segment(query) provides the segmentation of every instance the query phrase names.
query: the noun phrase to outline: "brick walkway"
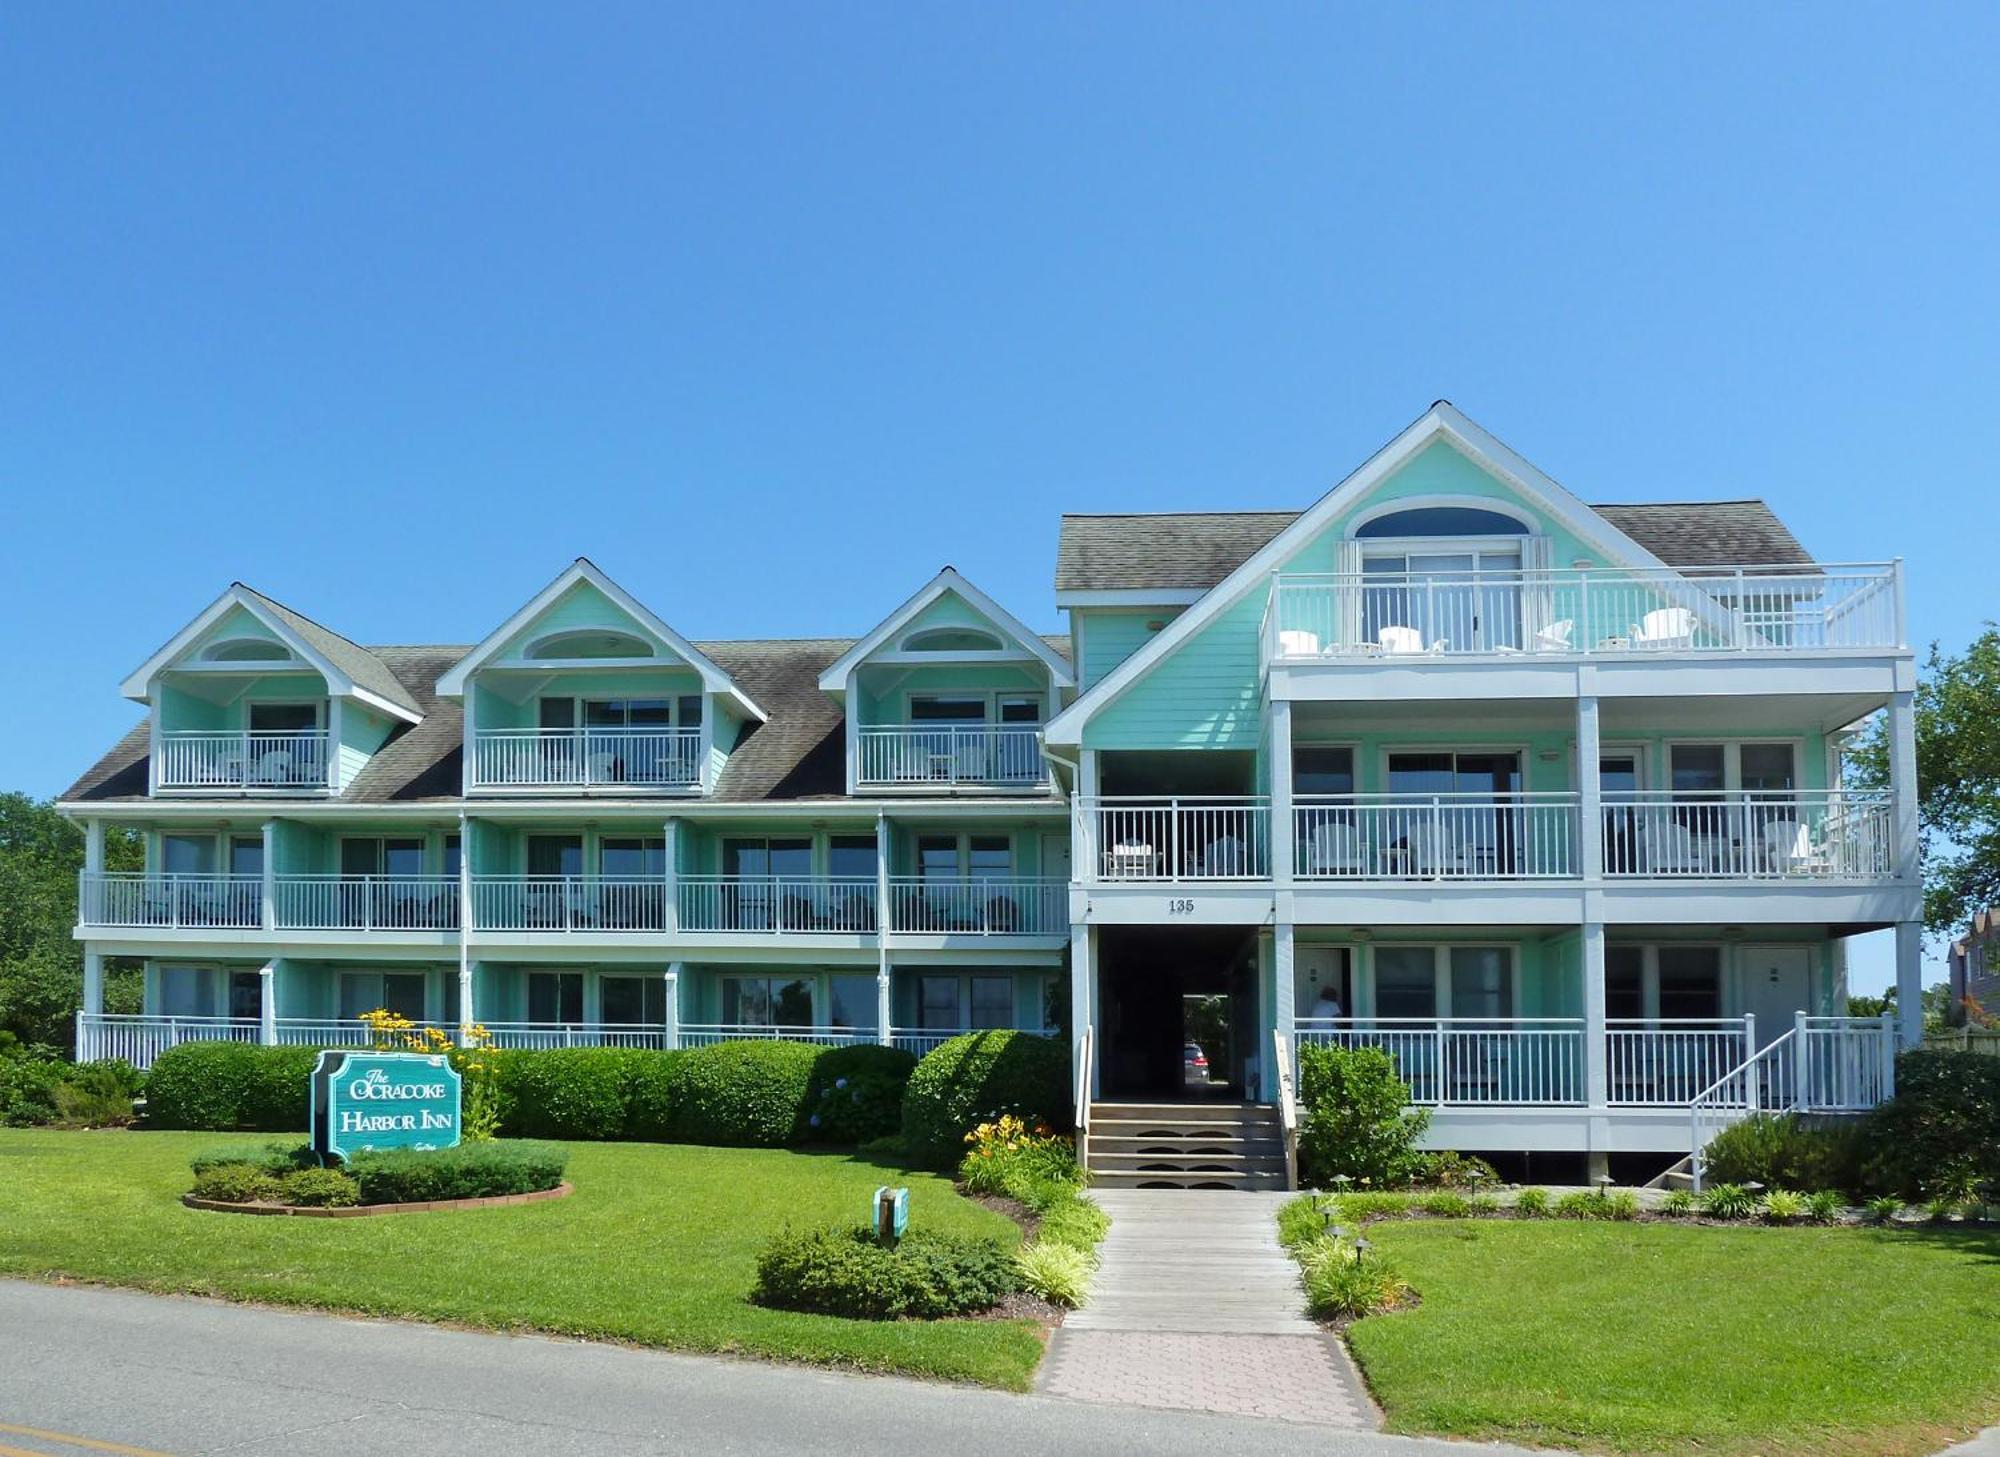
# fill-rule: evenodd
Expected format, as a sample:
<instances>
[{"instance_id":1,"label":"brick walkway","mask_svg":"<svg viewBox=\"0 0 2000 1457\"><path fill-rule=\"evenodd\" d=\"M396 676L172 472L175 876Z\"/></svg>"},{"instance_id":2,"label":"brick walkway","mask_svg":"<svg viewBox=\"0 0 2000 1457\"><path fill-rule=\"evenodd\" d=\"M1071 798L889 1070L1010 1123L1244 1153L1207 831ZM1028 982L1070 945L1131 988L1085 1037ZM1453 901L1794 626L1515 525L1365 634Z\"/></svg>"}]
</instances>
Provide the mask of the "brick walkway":
<instances>
[{"instance_id":1,"label":"brick walkway","mask_svg":"<svg viewBox=\"0 0 2000 1457\"><path fill-rule=\"evenodd\" d=\"M1275 1211L1291 1195L1231 1191L1101 1190L1092 1195L1113 1218L1089 1306L1071 1315L1054 1336L1038 1387L1046 1395L1142 1407L1270 1417L1370 1431L1377 1416L1348 1357L1335 1340L1303 1316L1295 1265L1276 1241Z\"/></svg>"}]
</instances>

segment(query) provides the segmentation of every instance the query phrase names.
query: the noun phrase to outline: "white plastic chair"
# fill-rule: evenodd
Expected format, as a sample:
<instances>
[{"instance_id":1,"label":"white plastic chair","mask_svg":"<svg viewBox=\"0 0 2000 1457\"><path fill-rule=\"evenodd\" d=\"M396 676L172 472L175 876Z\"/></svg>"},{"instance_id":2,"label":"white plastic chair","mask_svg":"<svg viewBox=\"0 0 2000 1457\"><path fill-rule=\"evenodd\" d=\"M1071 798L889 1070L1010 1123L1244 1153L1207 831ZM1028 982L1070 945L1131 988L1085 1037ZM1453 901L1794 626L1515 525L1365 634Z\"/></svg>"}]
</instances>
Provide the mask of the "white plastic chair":
<instances>
[{"instance_id":1,"label":"white plastic chair","mask_svg":"<svg viewBox=\"0 0 2000 1457\"><path fill-rule=\"evenodd\" d=\"M1314 657L1320 655L1321 641L1317 634L1307 630L1288 629L1278 631L1278 642L1280 657Z\"/></svg>"},{"instance_id":2,"label":"white plastic chair","mask_svg":"<svg viewBox=\"0 0 2000 1457\"><path fill-rule=\"evenodd\" d=\"M1413 825L1407 838L1414 872L1421 875L1434 875L1459 868L1462 861L1461 849L1451 827L1424 821Z\"/></svg>"},{"instance_id":3,"label":"white plastic chair","mask_svg":"<svg viewBox=\"0 0 2000 1457\"><path fill-rule=\"evenodd\" d=\"M617 778L616 769L618 760L616 755L608 751L590 752L588 759L592 782L597 783L613 782Z\"/></svg>"},{"instance_id":4,"label":"white plastic chair","mask_svg":"<svg viewBox=\"0 0 2000 1457\"><path fill-rule=\"evenodd\" d=\"M257 760L255 774L256 782L280 784L288 782L291 777L292 756L289 750L277 749L264 752Z\"/></svg>"},{"instance_id":5,"label":"white plastic chair","mask_svg":"<svg viewBox=\"0 0 2000 1457\"><path fill-rule=\"evenodd\" d=\"M1418 655L1443 653L1447 646L1447 639L1438 639L1426 647L1420 630L1409 626L1391 625L1380 628L1376 637L1383 652L1388 655Z\"/></svg>"},{"instance_id":6,"label":"white plastic chair","mask_svg":"<svg viewBox=\"0 0 2000 1457\"><path fill-rule=\"evenodd\" d=\"M1681 647L1691 645L1694 628L1694 618L1691 610L1684 607L1666 607L1647 612L1640 623L1629 630L1629 641L1632 646L1646 648Z\"/></svg>"},{"instance_id":7,"label":"white plastic chair","mask_svg":"<svg viewBox=\"0 0 2000 1457\"><path fill-rule=\"evenodd\" d=\"M1777 818L1766 822L1761 831L1766 863L1771 872L1782 874L1794 873L1807 867L1813 856L1812 841L1805 825L1789 818Z\"/></svg>"},{"instance_id":8,"label":"white plastic chair","mask_svg":"<svg viewBox=\"0 0 2000 1457\"><path fill-rule=\"evenodd\" d=\"M1697 849L1694 837L1686 826L1672 820L1655 821L1649 828L1647 836L1648 865L1651 870L1690 873L1705 869L1703 860Z\"/></svg>"},{"instance_id":9,"label":"white plastic chair","mask_svg":"<svg viewBox=\"0 0 2000 1457\"><path fill-rule=\"evenodd\" d=\"M1535 650L1541 652L1567 652L1572 650L1573 619L1562 619L1550 623L1538 630L1535 635Z\"/></svg>"},{"instance_id":10,"label":"white plastic chair","mask_svg":"<svg viewBox=\"0 0 2000 1457\"><path fill-rule=\"evenodd\" d=\"M1223 833L1209 843L1201 858L1202 871L1209 876L1240 876L1246 873L1246 858L1244 842L1237 836Z\"/></svg>"},{"instance_id":11,"label":"white plastic chair","mask_svg":"<svg viewBox=\"0 0 2000 1457\"><path fill-rule=\"evenodd\" d=\"M1316 825L1309 838L1306 853L1306 867L1309 874L1322 875L1363 875L1367 868L1365 851L1359 831L1354 825L1340 821L1328 820Z\"/></svg>"}]
</instances>

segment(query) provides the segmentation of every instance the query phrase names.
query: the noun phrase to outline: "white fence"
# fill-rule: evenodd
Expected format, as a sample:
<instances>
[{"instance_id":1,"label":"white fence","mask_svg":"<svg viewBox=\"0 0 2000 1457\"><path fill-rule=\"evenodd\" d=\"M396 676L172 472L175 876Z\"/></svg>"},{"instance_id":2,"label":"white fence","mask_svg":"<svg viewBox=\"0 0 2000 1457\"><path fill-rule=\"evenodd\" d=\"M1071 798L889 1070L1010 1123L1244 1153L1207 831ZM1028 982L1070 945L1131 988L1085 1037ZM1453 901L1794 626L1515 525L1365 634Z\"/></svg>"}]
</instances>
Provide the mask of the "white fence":
<instances>
[{"instance_id":1,"label":"white fence","mask_svg":"<svg viewBox=\"0 0 2000 1457\"><path fill-rule=\"evenodd\" d=\"M1607 1022L1606 1041L1609 1102L1632 1106L1685 1106L1755 1051L1754 1020L1747 1018L1730 1019L1644 1020L1617 1019Z\"/></svg>"},{"instance_id":2,"label":"white fence","mask_svg":"<svg viewBox=\"0 0 2000 1457\"><path fill-rule=\"evenodd\" d=\"M1038 725L939 724L916 726L869 726L858 729L856 782L872 787L903 786L1038 788L1049 782L1041 751Z\"/></svg>"},{"instance_id":3,"label":"white fence","mask_svg":"<svg viewBox=\"0 0 2000 1457\"><path fill-rule=\"evenodd\" d=\"M205 874L149 874L142 872L83 873L80 878L79 919L88 926L187 929L255 929L263 926L262 877L255 875Z\"/></svg>"},{"instance_id":4,"label":"white fence","mask_svg":"<svg viewBox=\"0 0 2000 1457\"><path fill-rule=\"evenodd\" d=\"M1689 1104L1693 1183L1699 1191L1705 1178L1705 1151L1710 1141L1732 1123L1756 1114L1816 1113L1845 1114L1862 1113L1894 1095L1897 1033L1892 1014L1877 1018L1814 1017L1801 1014L1779 1035L1696 1094Z\"/></svg>"},{"instance_id":5,"label":"white fence","mask_svg":"<svg viewBox=\"0 0 2000 1457\"><path fill-rule=\"evenodd\" d=\"M661 931L666 928L667 884L661 876L546 876L476 876L471 884L473 929L481 931L590 932Z\"/></svg>"},{"instance_id":6,"label":"white fence","mask_svg":"<svg viewBox=\"0 0 2000 1457\"><path fill-rule=\"evenodd\" d=\"M1068 882L1058 879L991 879L945 880L916 877L894 877L889 884L891 927L894 931L931 934L1030 935L1066 934L1068 930Z\"/></svg>"},{"instance_id":7,"label":"white fence","mask_svg":"<svg viewBox=\"0 0 2000 1457\"><path fill-rule=\"evenodd\" d=\"M678 883L680 925L684 931L763 933L818 933L873 935L878 927L877 884L873 877L814 878L810 877L685 876Z\"/></svg>"},{"instance_id":8,"label":"white fence","mask_svg":"<svg viewBox=\"0 0 2000 1457\"><path fill-rule=\"evenodd\" d=\"M1894 858L1893 813L1887 795L1877 792L1799 790L1778 792L1617 792L1604 795L1604 852L1606 876L1648 879L1716 878L1788 880L1880 879L1892 874Z\"/></svg>"},{"instance_id":9,"label":"white fence","mask_svg":"<svg viewBox=\"0 0 2000 1457\"><path fill-rule=\"evenodd\" d=\"M844 1046L876 1043L877 1039L873 1030L830 1028L799 1025L723 1024L683 1024L680 1028L680 1046L691 1047L740 1040L773 1040L797 1042L826 1046Z\"/></svg>"},{"instance_id":10,"label":"white fence","mask_svg":"<svg viewBox=\"0 0 2000 1457\"><path fill-rule=\"evenodd\" d=\"M1497 1020L1312 1018L1297 1020L1294 1031L1297 1046L1377 1047L1389 1052L1415 1103L1429 1105L1531 1104L1579 1104L1585 1101L1584 1035L1581 1021L1568 1019Z\"/></svg>"},{"instance_id":11,"label":"white fence","mask_svg":"<svg viewBox=\"0 0 2000 1457\"><path fill-rule=\"evenodd\" d=\"M159 788L240 789L278 789L325 788L328 780L328 736L322 729L272 732L222 731L170 731L160 733L155 781Z\"/></svg>"},{"instance_id":12,"label":"white fence","mask_svg":"<svg viewBox=\"0 0 2000 1457\"><path fill-rule=\"evenodd\" d=\"M1283 574L1274 579L1263 622L1265 661L1292 664L1344 658L1539 654L1613 656L1637 653L1800 652L1897 649L1904 645L1897 563L1836 566L1617 568Z\"/></svg>"},{"instance_id":13,"label":"white fence","mask_svg":"<svg viewBox=\"0 0 2000 1457\"><path fill-rule=\"evenodd\" d=\"M472 784L477 787L609 787L694 788L701 783L702 739L701 729L584 728L570 729L479 730L475 732Z\"/></svg>"},{"instance_id":14,"label":"white fence","mask_svg":"<svg viewBox=\"0 0 2000 1457\"><path fill-rule=\"evenodd\" d=\"M223 1040L256 1043L262 1038L259 1020L212 1016L200 1017L178 1017L78 1012L76 1027L76 1055L78 1062L118 1057L141 1069L146 1068L164 1051L183 1042Z\"/></svg>"},{"instance_id":15,"label":"white fence","mask_svg":"<svg viewBox=\"0 0 2000 1457\"><path fill-rule=\"evenodd\" d=\"M1098 878L1109 881L1191 881L1265 879L1270 877L1269 830L1270 805L1267 797L1110 797L1077 799L1075 813L1085 819L1086 841L1094 850Z\"/></svg>"},{"instance_id":16,"label":"white fence","mask_svg":"<svg viewBox=\"0 0 2000 1457\"><path fill-rule=\"evenodd\" d=\"M1519 793L1515 794L1361 794L1297 797L1294 810L1297 874L1304 879L1403 880L1514 879L1571 877L1577 874L1576 833L1579 798L1575 793Z\"/></svg>"},{"instance_id":17,"label":"white fence","mask_svg":"<svg viewBox=\"0 0 2000 1457\"><path fill-rule=\"evenodd\" d=\"M275 924L278 929L397 930L456 930L459 925L459 883L455 876L431 875L395 876L371 875L284 875L273 878Z\"/></svg>"}]
</instances>

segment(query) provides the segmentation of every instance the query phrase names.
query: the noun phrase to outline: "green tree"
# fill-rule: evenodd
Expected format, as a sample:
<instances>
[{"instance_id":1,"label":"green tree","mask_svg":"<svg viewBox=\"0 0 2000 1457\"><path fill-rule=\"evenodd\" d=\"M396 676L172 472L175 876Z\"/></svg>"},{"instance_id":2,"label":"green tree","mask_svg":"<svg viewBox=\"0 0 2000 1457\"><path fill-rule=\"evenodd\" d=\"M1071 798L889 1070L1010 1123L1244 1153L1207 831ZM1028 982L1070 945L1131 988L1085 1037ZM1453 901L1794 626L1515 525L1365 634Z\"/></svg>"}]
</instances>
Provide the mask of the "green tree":
<instances>
[{"instance_id":1,"label":"green tree","mask_svg":"<svg viewBox=\"0 0 2000 1457\"><path fill-rule=\"evenodd\" d=\"M1927 928L1935 933L1956 933L1979 908L2000 903L2000 629L1989 623L1961 654L1946 654L1934 643L1922 671L1915 697L1917 779ZM1885 724L1879 719L1849 752L1848 782L1861 787L1887 788L1890 780Z\"/></svg>"},{"instance_id":2,"label":"green tree","mask_svg":"<svg viewBox=\"0 0 2000 1457\"><path fill-rule=\"evenodd\" d=\"M81 1003L82 957L72 934L77 914L77 887L84 854L83 831L60 816L52 803L9 792L0 796L0 1032L28 1042L69 1050L74 1015ZM116 830L106 836L106 869L127 870L142 868L144 852L136 835ZM107 968L106 1010L139 1010L136 971Z\"/></svg>"}]
</instances>

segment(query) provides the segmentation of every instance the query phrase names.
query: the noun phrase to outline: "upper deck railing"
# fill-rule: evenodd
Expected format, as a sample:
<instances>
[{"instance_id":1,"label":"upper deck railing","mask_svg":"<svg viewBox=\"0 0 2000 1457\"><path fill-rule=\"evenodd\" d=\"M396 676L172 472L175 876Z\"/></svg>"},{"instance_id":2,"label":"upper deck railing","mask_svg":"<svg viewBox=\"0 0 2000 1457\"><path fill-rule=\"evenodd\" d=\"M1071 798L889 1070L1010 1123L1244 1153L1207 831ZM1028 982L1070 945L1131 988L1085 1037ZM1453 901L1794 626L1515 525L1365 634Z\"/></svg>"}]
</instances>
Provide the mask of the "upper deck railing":
<instances>
[{"instance_id":1,"label":"upper deck railing","mask_svg":"<svg viewBox=\"0 0 2000 1457\"><path fill-rule=\"evenodd\" d=\"M1812 654L1897 650L1906 646L1900 562L1878 564L1790 566L1690 566L1677 569L1583 568L1274 575L1263 621L1263 652L1266 663L1299 664L1334 660L1525 655L1612 658L1651 654Z\"/></svg>"},{"instance_id":2,"label":"upper deck railing","mask_svg":"<svg viewBox=\"0 0 2000 1457\"><path fill-rule=\"evenodd\" d=\"M479 730L474 735L471 786L480 789L606 788L658 790L694 790L702 783L702 734L700 728L596 728Z\"/></svg>"},{"instance_id":3,"label":"upper deck railing","mask_svg":"<svg viewBox=\"0 0 2000 1457\"><path fill-rule=\"evenodd\" d=\"M1041 751L1039 726L1020 724L925 724L860 727L857 734L855 775L858 786L915 790L971 788L1014 790L1044 789L1050 781Z\"/></svg>"},{"instance_id":4,"label":"upper deck railing","mask_svg":"<svg viewBox=\"0 0 2000 1457\"><path fill-rule=\"evenodd\" d=\"M323 730L269 731L164 731L159 734L159 758L155 778L156 787L167 790L256 791L290 791L326 789L328 781L328 736Z\"/></svg>"}]
</instances>

